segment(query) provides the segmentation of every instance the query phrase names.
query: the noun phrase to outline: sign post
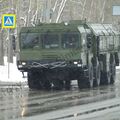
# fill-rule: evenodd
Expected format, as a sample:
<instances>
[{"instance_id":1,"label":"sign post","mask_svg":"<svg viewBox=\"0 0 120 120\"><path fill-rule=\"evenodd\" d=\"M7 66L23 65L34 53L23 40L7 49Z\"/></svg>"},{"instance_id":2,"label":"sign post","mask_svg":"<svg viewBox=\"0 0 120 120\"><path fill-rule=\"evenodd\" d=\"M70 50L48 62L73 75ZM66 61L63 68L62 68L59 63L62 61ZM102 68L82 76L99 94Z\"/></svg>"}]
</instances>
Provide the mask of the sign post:
<instances>
[{"instance_id":1,"label":"sign post","mask_svg":"<svg viewBox=\"0 0 120 120\"><path fill-rule=\"evenodd\" d=\"M10 58L11 54L10 56L11 52L10 53L11 50L11 40L10 33L10 29L14 29L16 26L16 15L14 14L3 14L2 17L2 28L4 29L8 29L8 80L10 77Z\"/></svg>"},{"instance_id":2,"label":"sign post","mask_svg":"<svg viewBox=\"0 0 120 120\"><path fill-rule=\"evenodd\" d=\"M10 37L10 29L8 29L8 45L9 47L7 49L8 59L8 80L10 77L10 57L9 59L10 55L9 56L10 50L9 52L10 48L9 50L10 47L10 43L11 43L10 40L11 40Z\"/></svg>"}]
</instances>

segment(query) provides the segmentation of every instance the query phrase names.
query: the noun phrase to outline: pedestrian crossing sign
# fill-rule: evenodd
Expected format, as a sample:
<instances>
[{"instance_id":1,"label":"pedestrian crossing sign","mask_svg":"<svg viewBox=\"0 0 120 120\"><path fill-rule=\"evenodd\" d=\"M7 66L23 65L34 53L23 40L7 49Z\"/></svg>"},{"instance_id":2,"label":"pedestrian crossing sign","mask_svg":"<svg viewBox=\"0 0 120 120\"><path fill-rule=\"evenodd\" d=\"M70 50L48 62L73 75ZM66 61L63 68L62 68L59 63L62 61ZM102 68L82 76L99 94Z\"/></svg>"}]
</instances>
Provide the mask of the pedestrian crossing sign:
<instances>
[{"instance_id":1,"label":"pedestrian crossing sign","mask_svg":"<svg viewBox=\"0 0 120 120\"><path fill-rule=\"evenodd\" d=\"M2 17L2 28L15 28L16 26L16 15L14 14L3 14Z\"/></svg>"}]
</instances>

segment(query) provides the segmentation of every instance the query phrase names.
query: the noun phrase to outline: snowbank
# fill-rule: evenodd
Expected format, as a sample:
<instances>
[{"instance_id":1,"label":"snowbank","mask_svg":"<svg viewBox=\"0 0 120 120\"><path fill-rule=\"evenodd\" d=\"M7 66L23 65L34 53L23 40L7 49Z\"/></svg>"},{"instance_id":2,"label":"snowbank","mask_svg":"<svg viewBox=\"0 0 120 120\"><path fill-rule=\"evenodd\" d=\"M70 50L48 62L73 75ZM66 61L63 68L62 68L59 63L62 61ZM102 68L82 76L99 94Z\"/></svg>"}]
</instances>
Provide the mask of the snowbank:
<instances>
[{"instance_id":1,"label":"snowbank","mask_svg":"<svg viewBox=\"0 0 120 120\"><path fill-rule=\"evenodd\" d=\"M116 69L119 70L120 68L120 66L116 66Z\"/></svg>"},{"instance_id":2,"label":"snowbank","mask_svg":"<svg viewBox=\"0 0 120 120\"><path fill-rule=\"evenodd\" d=\"M17 69L16 62L16 57L13 58L13 63L9 63L8 65L7 58L8 57L4 57L4 66L0 66L0 83L1 81L6 82L25 82L28 80L25 78L23 78L22 73Z\"/></svg>"}]
</instances>

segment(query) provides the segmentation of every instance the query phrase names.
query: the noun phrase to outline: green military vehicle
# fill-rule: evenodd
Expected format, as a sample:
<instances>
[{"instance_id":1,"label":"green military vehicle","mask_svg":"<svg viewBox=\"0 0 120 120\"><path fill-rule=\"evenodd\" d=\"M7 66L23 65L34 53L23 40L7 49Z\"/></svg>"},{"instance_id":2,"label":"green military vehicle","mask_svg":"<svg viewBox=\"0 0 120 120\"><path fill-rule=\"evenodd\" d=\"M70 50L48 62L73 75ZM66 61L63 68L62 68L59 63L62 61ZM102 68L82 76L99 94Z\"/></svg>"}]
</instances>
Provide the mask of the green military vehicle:
<instances>
[{"instance_id":1,"label":"green military vehicle","mask_svg":"<svg viewBox=\"0 0 120 120\"><path fill-rule=\"evenodd\" d=\"M90 24L83 21L71 21L68 23L52 23L48 24L46 23L42 23L34 27L25 27L21 28L19 36L20 52L20 58L17 62L18 70L28 73L28 84L29 88L34 89L70 89L72 79L73 80L77 80L78 86L80 88L90 88L101 85L113 84L115 82L116 70L115 66L119 64L119 60L118 53L120 49L120 38L119 33L114 30L113 29L111 24Z\"/></svg>"}]
</instances>

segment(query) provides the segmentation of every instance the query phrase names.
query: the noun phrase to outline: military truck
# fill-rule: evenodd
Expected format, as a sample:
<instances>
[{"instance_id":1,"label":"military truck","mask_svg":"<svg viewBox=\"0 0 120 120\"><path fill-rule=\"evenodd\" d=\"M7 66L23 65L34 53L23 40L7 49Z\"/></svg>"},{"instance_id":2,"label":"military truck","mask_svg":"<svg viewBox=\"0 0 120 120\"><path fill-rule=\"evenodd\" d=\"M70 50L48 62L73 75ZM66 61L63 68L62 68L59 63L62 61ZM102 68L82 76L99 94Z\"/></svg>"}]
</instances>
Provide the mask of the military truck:
<instances>
[{"instance_id":1,"label":"military truck","mask_svg":"<svg viewBox=\"0 0 120 120\"><path fill-rule=\"evenodd\" d=\"M28 84L29 88L34 89L70 89L72 80L77 80L78 86L80 88L90 88L101 85L106 85L115 83L116 71L116 65L119 65L119 60L118 53L120 49L120 36L118 32L114 30L111 24L105 24L87 23L84 21L69 21L71 22L53 23L42 23L33 27L25 27L21 28L19 36L20 52L20 58L17 62L18 69L23 72L28 72Z\"/></svg>"}]
</instances>

